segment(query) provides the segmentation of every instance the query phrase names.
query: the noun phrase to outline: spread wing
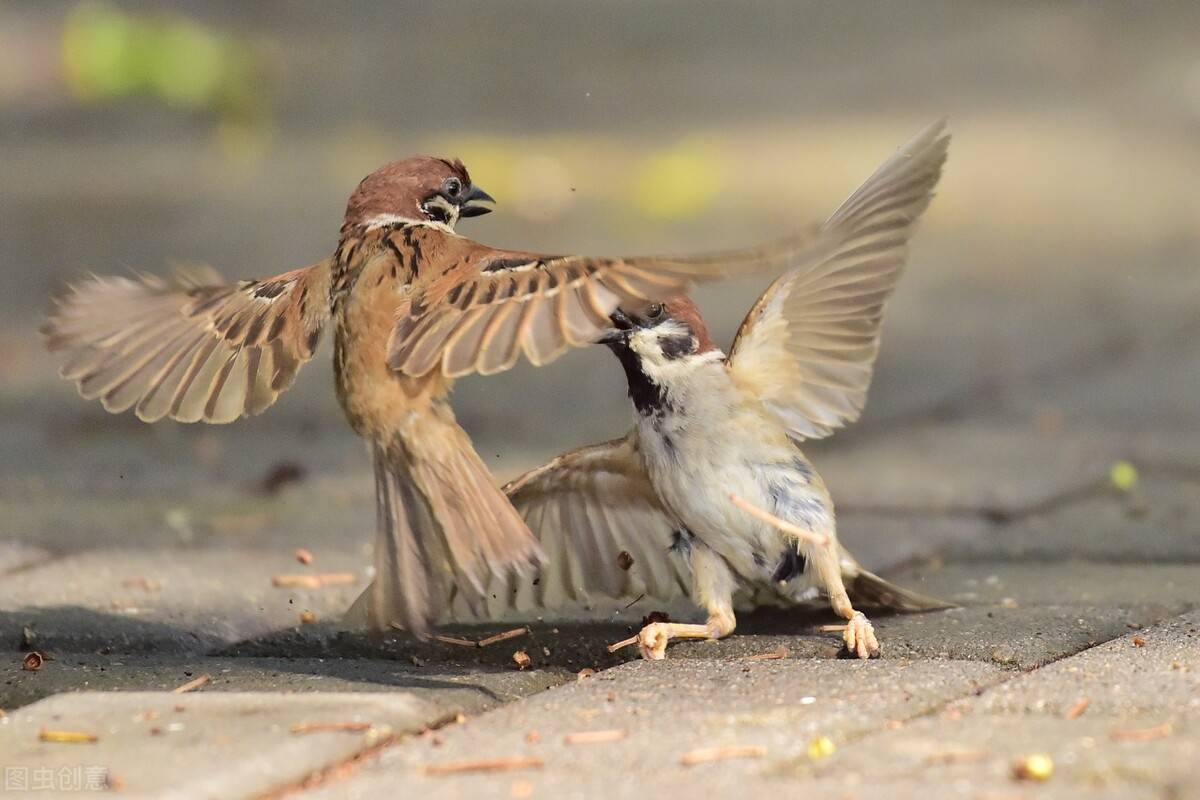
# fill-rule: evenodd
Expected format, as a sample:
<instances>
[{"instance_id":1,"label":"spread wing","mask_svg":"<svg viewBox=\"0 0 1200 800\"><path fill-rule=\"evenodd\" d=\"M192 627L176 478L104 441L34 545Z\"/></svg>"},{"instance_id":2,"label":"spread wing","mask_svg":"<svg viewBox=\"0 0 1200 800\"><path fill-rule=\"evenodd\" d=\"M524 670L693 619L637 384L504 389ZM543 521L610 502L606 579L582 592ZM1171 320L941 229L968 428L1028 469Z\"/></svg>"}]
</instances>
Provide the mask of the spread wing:
<instances>
[{"instance_id":1,"label":"spread wing","mask_svg":"<svg viewBox=\"0 0 1200 800\"><path fill-rule=\"evenodd\" d=\"M826 240L832 245L817 264L781 275L755 304L740 327L731 350L730 364L736 379L759 395L799 438L821 438L858 417L864 406L878 349L884 305L892 293L907 256L907 245L917 220L928 205L946 157L949 139L943 120L924 130L878 169L825 223Z\"/></svg>"},{"instance_id":2,"label":"spread wing","mask_svg":"<svg viewBox=\"0 0 1200 800\"><path fill-rule=\"evenodd\" d=\"M155 277L92 277L75 286L59 302L42 329L48 349L67 353L61 375L75 382L83 398L100 400L111 413L134 408L138 418L150 422L166 416L179 421L223 423L264 411L291 385L300 366L312 357L322 328L329 316L329 264L324 262L259 281L226 284L213 270L183 272L170 281Z\"/></svg>"},{"instance_id":3,"label":"spread wing","mask_svg":"<svg viewBox=\"0 0 1200 800\"><path fill-rule=\"evenodd\" d=\"M691 584L690 571L684 559L672 552L679 526L657 501L630 439L626 438L573 450L509 483L503 488L540 543L546 555L545 564L535 576L514 575L488 591L489 612L556 608L572 602L585 605L597 599L632 600L642 595L664 601L687 595Z\"/></svg>"},{"instance_id":4,"label":"spread wing","mask_svg":"<svg viewBox=\"0 0 1200 800\"><path fill-rule=\"evenodd\" d=\"M813 225L786 239L763 247L690 257L597 258L577 256L555 257L490 249L461 237L437 255L452 266L430 280L420 282L400 307L389 345L388 363L395 369L417 377L439 368L445 376L456 377L472 373L494 374L511 368L523 354L533 365L547 364L571 347L589 344L612 325L608 316L618 307L635 308L687 292L693 282L762 271L776 272L799 267L823 256L830 247L826 229Z\"/></svg>"}]
</instances>

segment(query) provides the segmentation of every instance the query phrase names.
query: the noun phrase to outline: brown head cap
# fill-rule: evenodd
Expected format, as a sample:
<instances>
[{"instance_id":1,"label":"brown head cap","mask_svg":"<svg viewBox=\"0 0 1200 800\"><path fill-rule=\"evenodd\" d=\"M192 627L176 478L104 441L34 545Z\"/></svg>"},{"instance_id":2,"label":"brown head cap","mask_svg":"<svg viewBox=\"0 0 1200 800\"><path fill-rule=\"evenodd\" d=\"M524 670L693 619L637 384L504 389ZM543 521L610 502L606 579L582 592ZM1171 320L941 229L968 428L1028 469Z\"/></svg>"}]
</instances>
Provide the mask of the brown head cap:
<instances>
[{"instance_id":1,"label":"brown head cap","mask_svg":"<svg viewBox=\"0 0 1200 800\"><path fill-rule=\"evenodd\" d=\"M471 186L469 174L461 161L425 156L415 156L399 161L392 162L376 170L363 179L348 200L344 227L359 225L377 216L392 215L414 219L423 219L421 203L439 192L447 178L455 177L465 186Z\"/></svg>"},{"instance_id":2,"label":"brown head cap","mask_svg":"<svg viewBox=\"0 0 1200 800\"><path fill-rule=\"evenodd\" d=\"M712 339L705 324L698 308L692 300L685 296L679 296L667 301L663 305L666 315L675 320L688 326L697 339L698 345L697 354L719 349Z\"/></svg>"}]
</instances>

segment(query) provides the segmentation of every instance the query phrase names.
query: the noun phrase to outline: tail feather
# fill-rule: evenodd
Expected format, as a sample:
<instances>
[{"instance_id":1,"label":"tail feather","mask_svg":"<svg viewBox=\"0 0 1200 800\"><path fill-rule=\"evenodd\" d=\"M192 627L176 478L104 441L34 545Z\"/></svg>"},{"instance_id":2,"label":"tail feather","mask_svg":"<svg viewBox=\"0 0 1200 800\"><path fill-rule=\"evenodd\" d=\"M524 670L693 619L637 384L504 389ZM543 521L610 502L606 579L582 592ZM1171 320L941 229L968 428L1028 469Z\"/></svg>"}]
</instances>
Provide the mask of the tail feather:
<instances>
[{"instance_id":1,"label":"tail feather","mask_svg":"<svg viewBox=\"0 0 1200 800\"><path fill-rule=\"evenodd\" d=\"M542 561L541 549L524 522L492 478L461 430L455 425L438 433L436 451L420 453L413 442L374 446L377 496L376 578L347 614L347 621L365 621L370 630L405 629L424 639L457 593L474 610L480 609L490 575L501 575Z\"/></svg>"},{"instance_id":2,"label":"tail feather","mask_svg":"<svg viewBox=\"0 0 1200 800\"><path fill-rule=\"evenodd\" d=\"M863 568L859 567L854 575L845 577L847 592L853 604L904 612L918 612L954 608L953 604L900 587Z\"/></svg>"}]
</instances>

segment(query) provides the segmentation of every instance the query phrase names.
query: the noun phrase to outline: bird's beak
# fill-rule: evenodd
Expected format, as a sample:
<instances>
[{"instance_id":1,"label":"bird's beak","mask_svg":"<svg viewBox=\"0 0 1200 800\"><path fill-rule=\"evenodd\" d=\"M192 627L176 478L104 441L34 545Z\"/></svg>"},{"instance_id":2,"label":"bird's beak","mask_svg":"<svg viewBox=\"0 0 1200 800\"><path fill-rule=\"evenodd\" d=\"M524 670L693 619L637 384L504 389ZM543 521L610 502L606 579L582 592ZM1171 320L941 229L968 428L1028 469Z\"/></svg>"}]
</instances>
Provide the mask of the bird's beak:
<instances>
[{"instance_id":1,"label":"bird's beak","mask_svg":"<svg viewBox=\"0 0 1200 800\"><path fill-rule=\"evenodd\" d=\"M597 339L597 343L611 345L625 342L634 328L634 324L628 315L618 308L609 316L614 327L606 331Z\"/></svg>"},{"instance_id":2,"label":"bird's beak","mask_svg":"<svg viewBox=\"0 0 1200 800\"><path fill-rule=\"evenodd\" d=\"M479 202L483 202L494 203L495 201L488 193L478 186L472 185L470 193L465 197L460 206L459 212L459 216L463 218L480 216L491 212L493 209L486 206L473 204Z\"/></svg>"}]
</instances>

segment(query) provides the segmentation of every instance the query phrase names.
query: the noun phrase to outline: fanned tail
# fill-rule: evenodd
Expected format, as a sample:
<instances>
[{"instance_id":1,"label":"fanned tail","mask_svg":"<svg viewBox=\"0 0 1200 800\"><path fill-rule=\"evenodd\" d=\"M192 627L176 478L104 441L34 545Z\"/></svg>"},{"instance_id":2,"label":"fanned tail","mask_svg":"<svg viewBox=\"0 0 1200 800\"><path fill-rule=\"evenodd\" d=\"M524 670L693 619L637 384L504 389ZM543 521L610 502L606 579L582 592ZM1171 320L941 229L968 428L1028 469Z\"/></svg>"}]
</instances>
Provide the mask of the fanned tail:
<instances>
[{"instance_id":1,"label":"fanned tail","mask_svg":"<svg viewBox=\"0 0 1200 800\"><path fill-rule=\"evenodd\" d=\"M525 524L490 475L462 431L454 424L444 427L431 420L422 441L437 443L432 451L421 452L420 442L396 442L392 446L372 445L376 477L377 529L375 552L376 578L346 615L349 622L364 622L372 630L403 629L425 639L456 593L477 610L491 575L504 575L542 561L542 551Z\"/></svg>"},{"instance_id":2,"label":"fanned tail","mask_svg":"<svg viewBox=\"0 0 1200 800\"><path fill-rule=\"evenodd\" d=\"M918 612L954 608L954 604L902 588L859 566L855 575L845 577L847 593L854 604L903 612Z\"/></svg>"}]
</instances>

